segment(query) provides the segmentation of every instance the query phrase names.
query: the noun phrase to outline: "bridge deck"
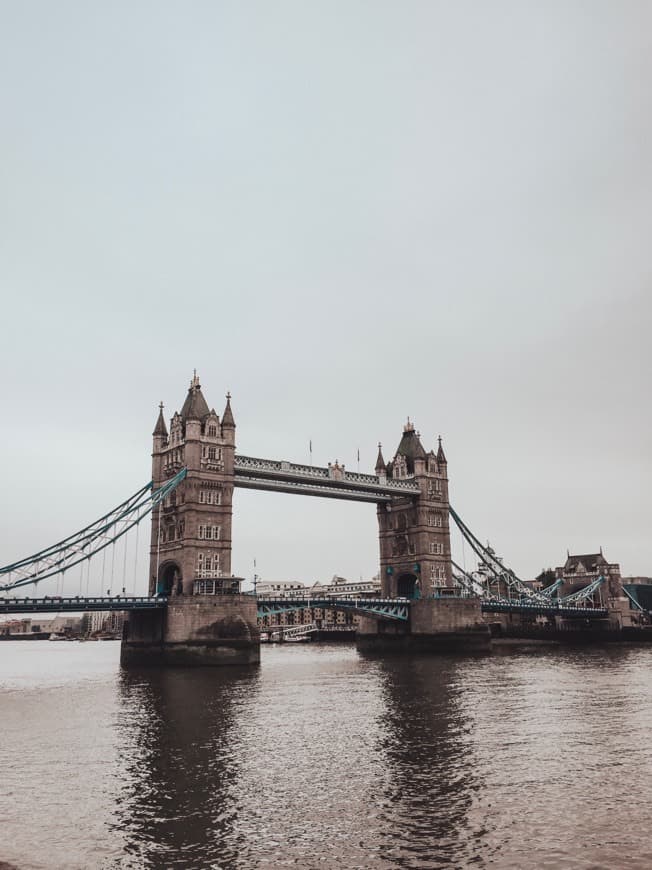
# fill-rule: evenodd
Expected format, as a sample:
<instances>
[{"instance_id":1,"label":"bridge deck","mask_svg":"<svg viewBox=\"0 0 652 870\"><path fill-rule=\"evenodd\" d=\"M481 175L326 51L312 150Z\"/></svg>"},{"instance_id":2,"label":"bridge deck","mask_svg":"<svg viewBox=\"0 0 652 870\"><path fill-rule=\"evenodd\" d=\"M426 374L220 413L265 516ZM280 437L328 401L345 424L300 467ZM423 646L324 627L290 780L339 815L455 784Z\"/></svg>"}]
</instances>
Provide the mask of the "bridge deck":
<instances>
[{"instance_id":1,"label":"bridge deck","mask_svg":"<svg viewBox=\"0 0 652 870\"><path fill-rule=\"evenodd\" d=\"M259 616L266 616L308 608L351 610L382 618L407 620L412 601L408 599L389 598L381 599L347 598L307 598L293 597L268 599L258 598L258 606ZM604 619L608 617L608 611L602 608L567 606L558 603L484 600L481 605L482 613L512 613L553 616L557 615L567 618ZM453 596L442 596L440 600L450 600Z\"/></svg>"},{"instance_id":2,"label":"bridge deck","mask_svg":"<svg viewBox=\"0 0 652 870\"><path fill-rule=\"evenodd\" d=\"M0 598L0 613L49 613L99 611L103 612L151 609L164 608L167 604L167 598L135 597L82 597L66 598L53 596L41 598Z\"/></svg>"},{"instance_id":3,"label":"bridge deck","mask_svg":"<svg viewBox=\"0 0 652 870\"><path fill-rule=\"evenodd\" d=\"M81 612L90 611L124 611L165 608L169 600L164 597L67 597L47 596L42 598L0 598L0 614ZM379 618L408 621L411 600L396 598L367 599L363 598L261 598L257 600L259 617L267 616L309 608L314 609L336 609L361 613ZM534 602L498 601L484 600L481 605L483 613L512 613L553 616L558 615L568 618L603 619L608 618L608 611L603 608L565 606L561 604Z\"/></svg>"}]
</instances>

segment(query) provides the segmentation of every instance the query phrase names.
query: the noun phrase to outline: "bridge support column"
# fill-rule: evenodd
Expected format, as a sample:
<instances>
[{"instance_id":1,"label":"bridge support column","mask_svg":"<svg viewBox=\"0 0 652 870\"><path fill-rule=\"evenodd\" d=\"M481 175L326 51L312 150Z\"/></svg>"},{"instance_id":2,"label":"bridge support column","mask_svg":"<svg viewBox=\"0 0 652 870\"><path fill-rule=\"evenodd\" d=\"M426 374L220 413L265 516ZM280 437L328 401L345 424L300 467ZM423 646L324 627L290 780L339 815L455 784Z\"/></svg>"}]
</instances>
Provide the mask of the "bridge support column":
<instances>
[{"instance_id":1,"label":"bridge support column","mask_svg":"<svg viewBox=\"0 0 652 870\"><path fill-rule=\"evenodd\" d=\"M148 611L132 611L125 623L121 649L121 664L126 667L149 665L162 666L213 666L258 664L260 659L260 636L257 624L257 609L255 597L247 595L223 595L219 596L181 596L171 601L165 609Z\"/></svg>"},{"instance_id":2,"label":"bridge support column","mask_svg":"<svg viewBox=\"0 0 652 870\"><path fill-rule=\"evenodd\" d=\"M411 602L409 623L361 617L356 637L357 648L363 651L395 652L470 652L487 651L490 646L490 628L483 622L480 601L476 599L446 598L425 598Z\"/></svg>"}]
</instances>

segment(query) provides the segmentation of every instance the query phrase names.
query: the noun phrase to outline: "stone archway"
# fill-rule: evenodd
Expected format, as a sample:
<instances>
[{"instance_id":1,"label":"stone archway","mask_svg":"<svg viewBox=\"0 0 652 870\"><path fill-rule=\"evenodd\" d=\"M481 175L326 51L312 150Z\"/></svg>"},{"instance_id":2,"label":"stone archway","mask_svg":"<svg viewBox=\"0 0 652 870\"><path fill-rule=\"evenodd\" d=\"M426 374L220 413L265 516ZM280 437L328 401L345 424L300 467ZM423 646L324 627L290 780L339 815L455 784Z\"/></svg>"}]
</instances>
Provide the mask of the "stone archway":
<instances>
[{"instance_id":1,"label":"stone archway","mask_svg":"<svg viewBox=\"0 0 652 870\"><path fill-rule=\"evenodd\" d=\"M412 573L403 573L398 576L396 583L396 593L398 597L412 599L420 597L419 584L417 576Z\"/></svg>"},{"instance_id":2,"label":"stone archway","mask_svg":"<svg viewBox=\"0 0 652 870\"><path fill-rule=\"evenodd\" d=\"M182 594L182 576L181 569L178 563L174 561L166 561L160 566L159 571L157 587L157 594L169 597L175 594Z\"/></svg>"}]
</instances>

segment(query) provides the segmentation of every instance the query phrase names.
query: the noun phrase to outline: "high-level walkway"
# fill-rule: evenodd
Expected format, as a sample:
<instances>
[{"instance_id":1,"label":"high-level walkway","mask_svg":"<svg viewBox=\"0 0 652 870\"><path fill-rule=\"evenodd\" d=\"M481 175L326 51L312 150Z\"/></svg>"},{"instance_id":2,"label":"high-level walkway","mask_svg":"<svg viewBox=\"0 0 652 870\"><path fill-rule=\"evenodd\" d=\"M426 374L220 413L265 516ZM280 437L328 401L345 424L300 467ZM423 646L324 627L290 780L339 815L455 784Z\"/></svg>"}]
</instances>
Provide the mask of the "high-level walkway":
<instances>
[{"instance_id":1,"label":"high-level walkway","mask_svg":"<svg viewBox=\"0 0 652 870\"><path fill-rule=\"evenodd\" d=\"M236 454L234 462L235 487L300 494L373 503L388 502L402 496L418 496L421 491L415 479L390 479L373 475L349 472L337 464L326 467L322 467L244 456Z\"/></svg>"}]
</instances>

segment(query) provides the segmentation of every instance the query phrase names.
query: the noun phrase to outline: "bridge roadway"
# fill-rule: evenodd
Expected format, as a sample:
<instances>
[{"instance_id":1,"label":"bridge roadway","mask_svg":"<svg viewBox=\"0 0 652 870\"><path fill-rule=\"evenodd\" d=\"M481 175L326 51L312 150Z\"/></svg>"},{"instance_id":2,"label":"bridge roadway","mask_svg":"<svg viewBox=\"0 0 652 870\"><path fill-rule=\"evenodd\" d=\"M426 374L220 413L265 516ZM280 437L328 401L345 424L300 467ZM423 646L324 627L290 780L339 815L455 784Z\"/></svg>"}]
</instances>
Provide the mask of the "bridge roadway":
<instances>
[{"instance_id":1,"label":"bridge roadway","mask_svg":"<svg viewBox=\"0 0 652 870\"><path fill-rule=\"evenodd\" d=\"M67 597L48 596L41 598L0 598L0 613L72 613L92 611L99 611L103 612L112 611L147 610L163 608L167 605L168 598L162 597L153 598L149 597Z\"/></svg>"},{"instance_id":2,"label":"bridge roadway","mask_svg":"<svg viewBox=\"0 0 652 870\"><path fill-rule=\"evenodd\" d=\"M42 598L0 597L0 614L45 613L72 613L94 611L126 611L159 609L167 606L167 597L122 597L116 596L80 597L67 597L47 596ZM262 598L258 597L258 617L271 616L307 608L326 609L337 609L361 613L377 618L407 621L409 616L410 599L318 598ZM575 607L551 603L496 600L483 600L482 613L514 613L552 616L556 615L568 618L603 619L608 618L608 612L605 608Z\"/></svg>"}]
</instances>

